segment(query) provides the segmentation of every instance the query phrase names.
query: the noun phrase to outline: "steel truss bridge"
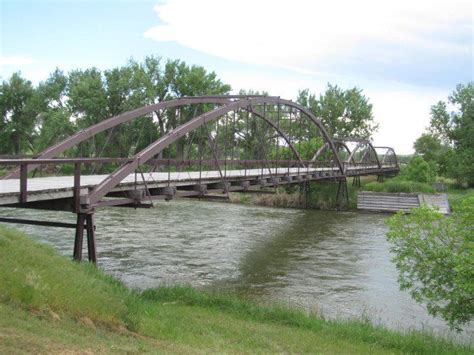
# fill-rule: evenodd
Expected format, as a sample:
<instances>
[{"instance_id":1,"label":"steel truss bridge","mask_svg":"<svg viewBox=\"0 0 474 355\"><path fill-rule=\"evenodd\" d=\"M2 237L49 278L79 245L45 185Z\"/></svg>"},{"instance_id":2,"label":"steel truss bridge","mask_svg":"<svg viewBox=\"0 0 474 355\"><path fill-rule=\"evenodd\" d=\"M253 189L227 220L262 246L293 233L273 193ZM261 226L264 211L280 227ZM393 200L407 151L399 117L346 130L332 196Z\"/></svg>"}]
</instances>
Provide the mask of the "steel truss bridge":
<instances>
[{"instance_id":1,"label":"steel truss bridge","mask_svg":"<svg viewBox=\"0 0 474 355\"><path fill-rule=\"evenodd\" d=\"M82 260L83 236L86 229L89 261L97 262L94 214L98 208L107 206L148 207L156 200L183 197L228 196L229 192L260 192L281 186L298 184L304 196L308 196L311 181L332 181L338 183L337 198L342 205L347 197L347 179L352 176L354 184L360 183L360 176L375 175L381 178L399 173L399 164L394 150L389 147L375 147L369 140L355 137L333 139L319 119L304 107L292 101L270 96L249 96L236 95L187 97L157 103L117 115L84 129L45 150L36 157L11 157L0 159L0 167L10 169L0 182L0 207L9 207L69 211L77 215L76 223L65 223L0 217L0 222L20 223L72 228L76 230L73 253L74 260ZM162 135L127 157L94 157L66 158L72 151L102 135L105 141L102 151L114 142L114 131L141 120L159 122ZM73 174L60 174L53 167L69 166ZM169 126L165 128L161 119L166 116ZM46 170L46 176L37 176Z\"/></svg>"}]
</instances>

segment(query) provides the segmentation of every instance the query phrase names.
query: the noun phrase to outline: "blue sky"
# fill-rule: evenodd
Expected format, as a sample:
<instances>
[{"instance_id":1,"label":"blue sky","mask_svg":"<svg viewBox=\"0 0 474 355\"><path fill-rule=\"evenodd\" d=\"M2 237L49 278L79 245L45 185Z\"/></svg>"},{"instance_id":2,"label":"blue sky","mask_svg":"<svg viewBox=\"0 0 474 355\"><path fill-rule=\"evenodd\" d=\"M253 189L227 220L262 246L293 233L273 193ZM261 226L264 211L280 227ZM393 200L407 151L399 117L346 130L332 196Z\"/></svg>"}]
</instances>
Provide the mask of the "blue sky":
<instances>
[{"instance_id":1,"label":"blue sky","mask_svg":"<svg viewBox=\"0 0 474 355\"><path fill-rule=\"evenodd\" d=\"M323 91L328 82L346 87L359 86L373 103L375 118L381 127L374 137L374 143L392 145L401 153L411 153L413 143L429 122L429 107L438 100L445 99L457 84L473 81L473 10L470 1L461 0L399 1L347 0L318 1L248 0L230 1L220 0L116 1L0 1L1 22L0 75L4 81L16 70L35 83L47 78L48 74L57 67L66 71L94 66L103 69L122 65L131 57L140 60L150 54L200 65L214 71L237 92L240 88L264 90L294 100L299 89L309 88L314 94Z\"/></svg>"}]
</instances>

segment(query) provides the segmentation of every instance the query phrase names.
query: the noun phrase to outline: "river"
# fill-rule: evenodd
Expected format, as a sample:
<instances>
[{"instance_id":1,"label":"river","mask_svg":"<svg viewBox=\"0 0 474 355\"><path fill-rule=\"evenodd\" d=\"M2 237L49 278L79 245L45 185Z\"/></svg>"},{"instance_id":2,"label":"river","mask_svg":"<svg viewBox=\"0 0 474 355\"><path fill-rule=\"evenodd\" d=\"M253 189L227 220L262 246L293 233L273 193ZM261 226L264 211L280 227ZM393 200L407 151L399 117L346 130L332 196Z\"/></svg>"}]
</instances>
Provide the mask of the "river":
<instances>
[{"instance_id":1,"label":"river","mask_svg":"<svg viewBox=\"0 0 474 355\"><path fill-rule=\"evenodd\" d=\"M396 270L390 259L389 245L385 238L387 228L383 221L388 215L347 212L283 209L191 200L176 200L169 202L159 202L151 209L107 208L96 212L98 265L108 273L117 277L130 287L142 289L168 284L190 284L194 286L229 290L255 298L262 302L277 302L321 313L327 318L369 318L372 322L396 329L420 329L464 341L472 340L474 333L473 325L460 335L450 332L444 322L428 315L424 307L413 301L407 293L399 290ZM22 225L18 227L39 240L51 244L62 254L70 257L72 253L74 231L66 229ZM72 213L8 209L3 208L1 215L71 222L74 218Z\"/></svg>"}]
</instances>

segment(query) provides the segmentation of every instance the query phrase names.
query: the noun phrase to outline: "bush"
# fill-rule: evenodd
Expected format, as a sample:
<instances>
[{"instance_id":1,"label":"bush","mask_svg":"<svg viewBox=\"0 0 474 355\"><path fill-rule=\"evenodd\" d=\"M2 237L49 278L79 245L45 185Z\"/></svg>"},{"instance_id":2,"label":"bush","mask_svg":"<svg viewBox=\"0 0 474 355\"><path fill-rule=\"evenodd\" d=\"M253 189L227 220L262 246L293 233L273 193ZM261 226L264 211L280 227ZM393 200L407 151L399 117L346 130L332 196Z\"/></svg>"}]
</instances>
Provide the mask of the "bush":
<instances>
[{"instance_id":1,"label":"bush","mask_svg":"<svg viewBox=\"0 0 474 355\"><path fill-rule=\"evenodd\" d=\"M391 251L395 255L393 260L399 272L400 289L409 291L410 295L418 302L426 304L429 313L435 316L439 315L453 328L458 330L473 319L474 313L474 197L470 196L462 200L453 214L449 218L426 206L413 209L409 215L399 213L387 220L390 229L386 237L391 244Z\"/></svg>"},{"instance_id":2,"label":"bush","mask_svg":"<svg viewBox=\"0 0 474 355\"><path fill-rule=\"evenodd\" d=\"M410 161L404 172L404 176L405 176L407 180L424 183L433 183L436 178L436 168L434 165L427 162L420 156L414 156Z\"/></svg>"}]
</instances>

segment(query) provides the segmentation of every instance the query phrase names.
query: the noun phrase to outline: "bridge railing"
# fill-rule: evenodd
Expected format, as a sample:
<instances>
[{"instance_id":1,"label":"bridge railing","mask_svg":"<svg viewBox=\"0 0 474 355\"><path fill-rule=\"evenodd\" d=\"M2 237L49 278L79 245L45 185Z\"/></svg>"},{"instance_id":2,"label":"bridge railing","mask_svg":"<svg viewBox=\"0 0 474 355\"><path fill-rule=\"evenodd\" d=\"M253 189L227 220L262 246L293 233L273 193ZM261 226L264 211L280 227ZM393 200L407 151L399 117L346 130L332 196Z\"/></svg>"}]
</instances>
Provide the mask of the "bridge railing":
<instances>
[{"instance_id":1,"label":"bridge railing","mask_svg":"<svg viewBox=\"0 0 474 355\"><path fill-rule=\"evenodd\" d=\"M29 167L38 167L46 165L55 165L53 166L71 164L74 166L73 174L74 180L73 194L74 208L77 213L80 209L80 199L81 177L81 167L83 164L102 163L125 163L133 160L132 159L126 158L55 158L51 159L0 159L0 166L6 166L4 167L12 166L19 167L20 171L19 179L19 189L20 193L19 200L20 203L27 203L28 187L28 175Z\"/></svg>"},{"instance_id":2,"label":"bridge railing","mask_svg":"<svg viewBox=\"0 0 474 355\"><path fill-rule=\"evenodd\" d=\"M267 160L251 159L244 160L228 159L209 159L205 160L187 159L152 159L145 163L149 166L146 172L153 172L156 167L168 167L168 180L170 175L171 167L175 167L174 171L179 172L183 169L198 169L195 171L203 171L207 169L227 169L219 172L224 181L222 186L226 186L227 172L233 169L242 169L240 178L247 176L247 170L258 168L262 176L282 177L296 174L312 176L317 179L342 176L336 167L320 167L314 166L314 160L297 160L271 159ZM83 172L81 168L87 165L96 164L121 164L133 162L133 158L54 158L50 159L0 159L0 167L13 166L20 169L19 180L19 203L28 203L28 179L34 177L34 171L29 173L30 167L73 165L73 172L69 176L73 175L73 210L76 212L80 211L81 203L81 177L89 174ZM343 162L345 176L365 175L382 173L387 170L396 170L399 166L395 163L380 167L375 164L364 162ZM138 170L147 191L147 182L143 175L143 170ZM135 184L137 184L137 171L135 171ZM262 168L265 164L269 168Z\"/></svg>"}]
</instances>

